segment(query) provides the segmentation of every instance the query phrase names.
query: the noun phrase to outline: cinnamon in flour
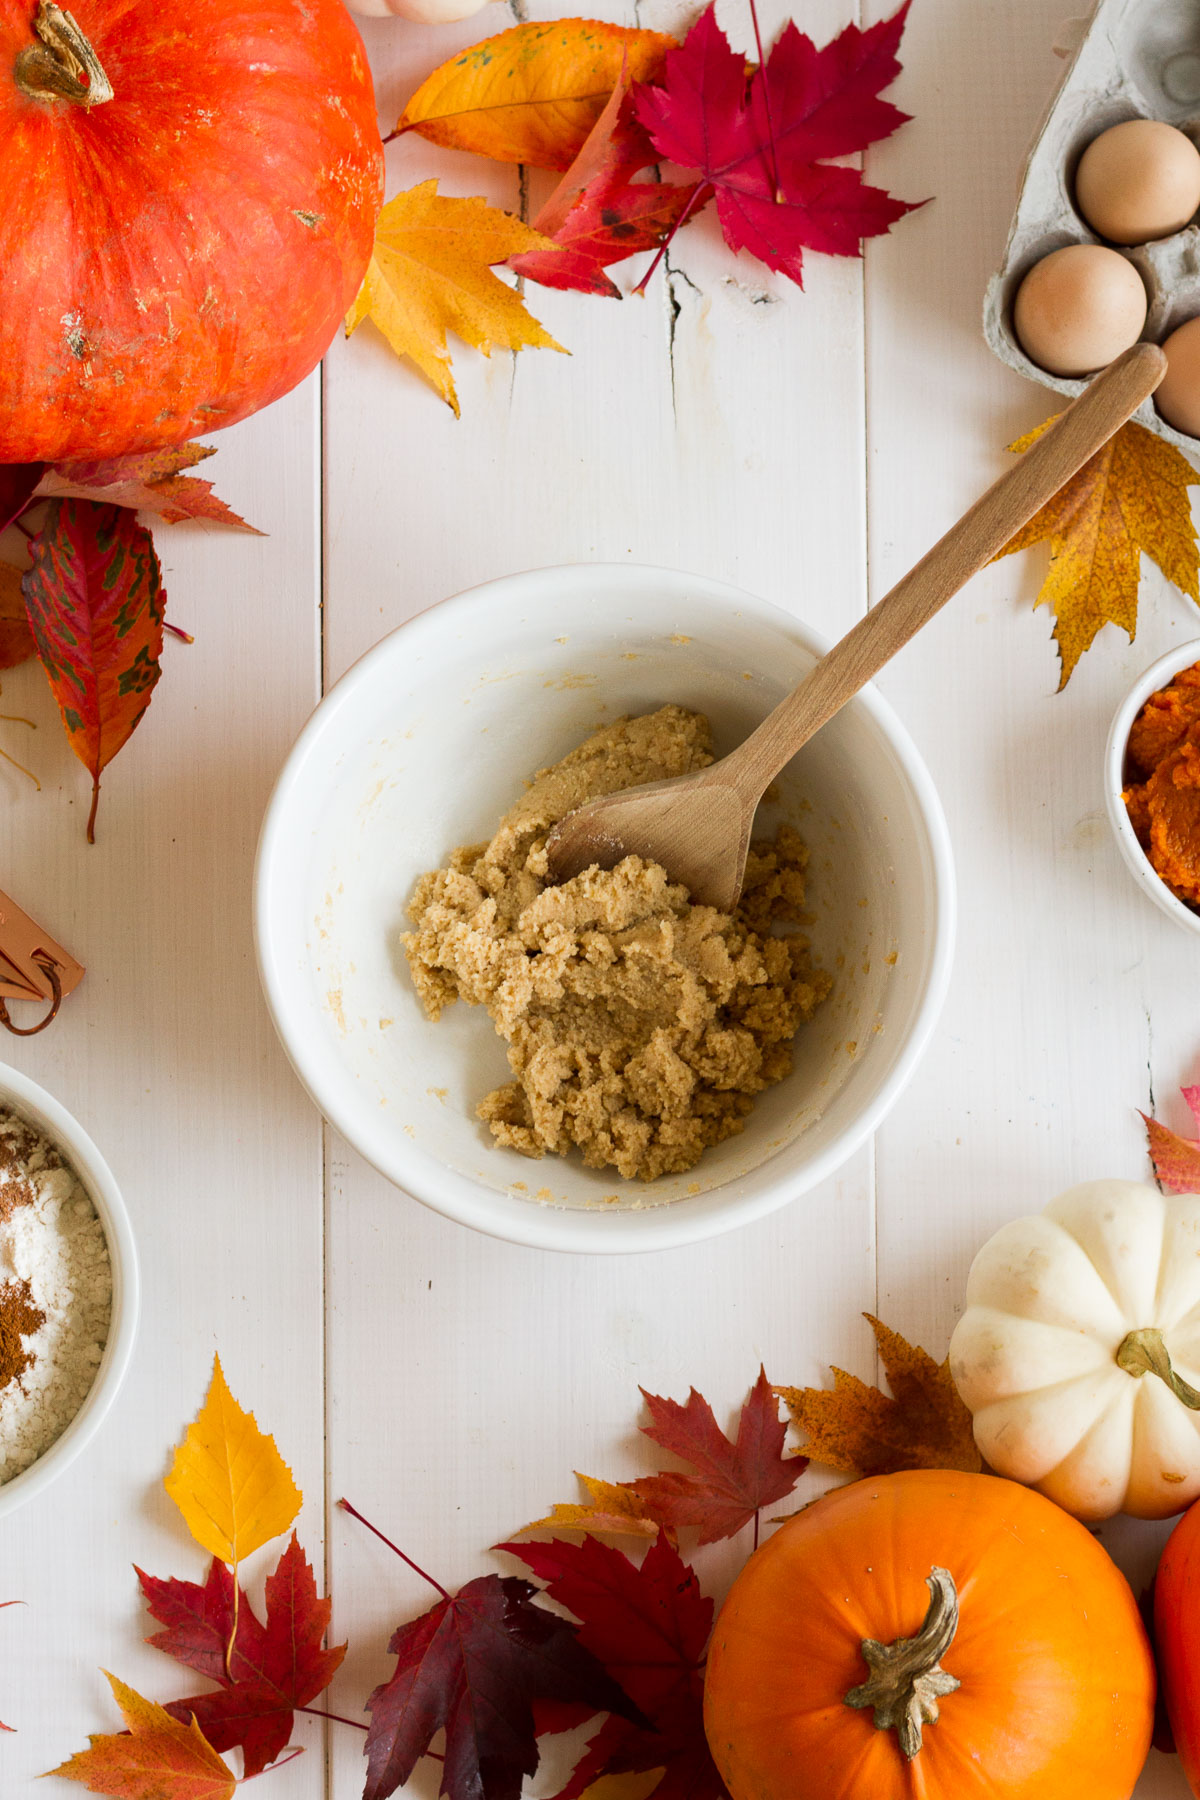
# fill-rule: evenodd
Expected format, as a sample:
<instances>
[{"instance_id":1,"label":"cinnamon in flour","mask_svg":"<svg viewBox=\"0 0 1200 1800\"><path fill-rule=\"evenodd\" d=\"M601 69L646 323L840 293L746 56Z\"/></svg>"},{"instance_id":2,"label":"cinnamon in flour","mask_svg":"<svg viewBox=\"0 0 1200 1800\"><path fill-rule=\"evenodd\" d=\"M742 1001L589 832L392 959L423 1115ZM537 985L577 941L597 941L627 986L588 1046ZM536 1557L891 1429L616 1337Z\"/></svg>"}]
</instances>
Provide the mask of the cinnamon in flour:
<instances>
[{"instance_id":1,"label":"cinnamon in flour","mask_svg":"<svg viewBox=\"0 0 1200 1800\"><path fill-rule=\"evenodd\" d=\"M14 1114L0 1107L0 1484L29 1467L60 1435L83 1404L95 1378L109 1330L112 1292L111 1265L103 1228L89 1197L52 1144Z\"/></svg>"}]
</instances>

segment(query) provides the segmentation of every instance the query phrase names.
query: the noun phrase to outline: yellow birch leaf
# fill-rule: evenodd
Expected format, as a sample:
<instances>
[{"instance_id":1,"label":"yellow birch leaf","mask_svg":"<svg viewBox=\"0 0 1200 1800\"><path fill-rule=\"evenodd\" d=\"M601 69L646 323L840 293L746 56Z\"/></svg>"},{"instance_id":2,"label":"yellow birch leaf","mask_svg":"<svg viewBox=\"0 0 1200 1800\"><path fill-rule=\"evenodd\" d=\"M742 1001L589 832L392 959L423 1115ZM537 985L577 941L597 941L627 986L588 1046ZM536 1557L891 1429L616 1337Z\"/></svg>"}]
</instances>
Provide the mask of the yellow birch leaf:
<instances>
[{"instance_id":1,"label":"yellow birch leaf","mask_svg":"<svg viewBox=\"0 0 1200 1800\"><path fill-rule=\"evenodd\" d=\"M244 1411L228 1390L218 1356L206 1402L176 1450L172 1469L163 1485L179 1508L193 1537L205 1549L226 1563L236 1564L291 1526L302 1504L302 1496L272 1437L260 1431L253 1415Z\"/></svg>"},{"instance_id":2,"label":"yellow birch leaf","mask_svg":"<svg viewBox=\"0 0 1200 1800\"><path fill-rule=\"evenodd\" d=\"M237 1785L230 1769L201 1733L193 1717L186 1726L112 1676L106 1675L128 1730L124 1733L91 1735L89 1747L49 1773L80 1783L95 1793L118 1796L123 1800L232 1800Z\"/></svg>"},{"instance_id":3,"label":"yellow birch leaf","mask_svg":"<svg viewBox=\"0 0 1200 1800\"><path fill-rule=\"evenodd\" d=\"M347 336L370 317L399 356L409 357L458 417L460 411L445 339L449 330L488 356L494 347L517 351L526 346L564 350L527 311L519 292L491 272L491 266L522 250L555 248L549 239L480 198L461 199L438 195L436 178L392 198L377 220L375 246L364 282L346 318Z\"/></svg>"},{"instance_id":4,"label":"yellow birch leaf","mask_svg":"<svg viewBox=\"0 0 1200 1800\"><path fill-rule=\"evenodd\" d=\"M582 1531L598 1534L635 1536L651 1541L657 1537L660 1525L648 1514L644 1501L626 1485L606 1482L577 1472L577 1478L590 1495L590 1502L583 1504L557 1503L548 1517L530 1522L520 1530L551 1528Z\"/></svg>"},{"instance_id":5,"label":"yellow birch leaf","mask_svg":"<svg viewBox=\"0 0 1200 1800\"><path fill-rule=\"evenodd\" d=\"M892 1394L888 1395L834 1366L834 1390L778 1387L774 1390L785 1402L795 1424L806 1435L802 1450L812 1461L855 1476L872 1476L904 1470L934 1467L978 1473L983 1463L974 1441L971 1416L954 1387L947 1358L942 1364L867 1313Z\"/></svg>"},{"instance_id":6,"label":"yellow birch leaf","mask_svg":"<svg viewBox=\"0 0 1200 1800\"><path fill-rule=\"evenodd\" d=\"M629 81L654 79L675 40L667 34L580 19L522 24L467 48L432 73L410 99L396 127L398 133L414 130L434 143L480 154L496 160L564 171L570 166L625 70Z\"/></svg>"},{"instance_id":7,"label":"yellow birch leaf","mask_svg":"<svg viewBox=\"0 0 1200 1800\"><path fill-rule=\"evenodd\" d=\"M1006 555L1048 539L1052 558L1035 605L1046 604L1055 614L1054 634L1061 660L1060 691L1065 687L1078 662L1107 622L1121 626L1132 642L1136 631L1141 554L1149 556L1173 584L1200 603L1200 560L1187 488L1200 482L1200 476L1178 450L1139 424L1129 422L1020 530L998 555ZM1009 446L1013 452L1023 452L1053 423L1053 417Z\"/></svg>"}]
</instances>

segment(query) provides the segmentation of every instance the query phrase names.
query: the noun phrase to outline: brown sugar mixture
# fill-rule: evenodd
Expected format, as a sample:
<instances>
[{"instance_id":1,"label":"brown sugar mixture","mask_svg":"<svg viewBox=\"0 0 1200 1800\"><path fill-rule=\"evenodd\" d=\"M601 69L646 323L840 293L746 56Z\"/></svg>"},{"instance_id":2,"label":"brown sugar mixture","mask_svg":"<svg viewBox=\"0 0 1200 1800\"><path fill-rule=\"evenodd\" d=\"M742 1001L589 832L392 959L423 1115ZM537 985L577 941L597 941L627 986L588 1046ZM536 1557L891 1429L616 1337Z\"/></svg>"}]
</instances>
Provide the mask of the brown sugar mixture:
<instances>
[{"instance_id":1,"label":"brown sugar mixture","mask_svg":"<svg viewBox=\"0 0 1200 1800\"><path fill-rule=\"evenodd\" d=\"M487 843L459 848L444 868L420 877L411 898L405 948L415 984L431 1020L456 999L485 1006L507 1046L513 1080L485 1097L477 1110L499 1143L534 1157L580 1149L585 1165L647 1180L692 1168L707 1147L741 1131L756 1095L791 1072L793 1037L830 991L831 979L812 965L806 936L774 929L802 920L807 850L791 827L751 849L742 900L734 916L692 902L658 865L629 856L610 872L593 868L557 887L546 883L545 837L559 818L591 798L703 768L713 761L708 720L676 705L621 720L597 732L552 768L539 771Z\"/></svg>"},{"instance_id":2,"label":"brown sugar mixture","mask_svg":"<svg viewBox=\"0 0 1200 1800\"><path fill-rule=\"evenodd\" d=\"M1191 906L1200 906L1200 668L1199 664L1179 672L1168 686L1150 696L1131 728L1128 749L1130 772L1134 777L1122 795L1135 833L1153 868L1179 898Z\"/></svg>"}]
</instances>

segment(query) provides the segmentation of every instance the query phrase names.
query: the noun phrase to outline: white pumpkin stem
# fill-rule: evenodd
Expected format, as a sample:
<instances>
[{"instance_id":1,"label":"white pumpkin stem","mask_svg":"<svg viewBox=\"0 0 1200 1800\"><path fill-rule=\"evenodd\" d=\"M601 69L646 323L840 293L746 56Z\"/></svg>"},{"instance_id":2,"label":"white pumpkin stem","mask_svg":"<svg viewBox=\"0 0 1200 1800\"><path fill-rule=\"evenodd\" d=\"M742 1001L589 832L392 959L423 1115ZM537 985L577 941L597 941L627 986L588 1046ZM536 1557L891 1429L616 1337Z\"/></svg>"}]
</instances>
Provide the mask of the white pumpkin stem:
<instances>
[{"instance_id":1,"label":"white pumpkin stem","mask_svg":"<svg viewBox=\"0 0 1200 1800\"><path fill-rule=\"evenodd\" d=\"M1182 1404L1193 1410L1200 1410L1200 1393L1180 1377L1174 1369L1160 1331L1155 1328L1143 1328L1129 1332L1116 1352L1117 1365L1136 1379L1149 1372L1159 1377Z\"/></svg>"},{"instance_id":2,"label":"white pumpkin stem","mask_svg":"<svg viewBox=\"0 0 1200 1800\"><path fill-rule=\"evenodd\" d=\"M28 98L40 100L67 100L88 108L113 99L114 90L92 46L70 13L49 0L40 0L33 28L41 42L19 52L14 68L14 76L18 87Z\"/></svg>"},{"instance_id":3,"label":"white pumpkin stem","mask_svg":"<svg viewBox=\"0 0 1200 1800\"><path fill-rule=\"evenodd\" d=\"M903 1755L910 1761L921 1751L923 1726L938 1721L938 1700L960 1688L960 1681L939 1666L955 1635L959 1617L956 1585L949 1571L935 1565L925 1581L932 1597L919 1634L885 1645L873 1639L863 1639L860 1650L871 1671L869 1680L845 1693L845 1704L858 1709L873 1707L875 1728L882 1730L895 1729Z\"/></svg>"}]
</instances>

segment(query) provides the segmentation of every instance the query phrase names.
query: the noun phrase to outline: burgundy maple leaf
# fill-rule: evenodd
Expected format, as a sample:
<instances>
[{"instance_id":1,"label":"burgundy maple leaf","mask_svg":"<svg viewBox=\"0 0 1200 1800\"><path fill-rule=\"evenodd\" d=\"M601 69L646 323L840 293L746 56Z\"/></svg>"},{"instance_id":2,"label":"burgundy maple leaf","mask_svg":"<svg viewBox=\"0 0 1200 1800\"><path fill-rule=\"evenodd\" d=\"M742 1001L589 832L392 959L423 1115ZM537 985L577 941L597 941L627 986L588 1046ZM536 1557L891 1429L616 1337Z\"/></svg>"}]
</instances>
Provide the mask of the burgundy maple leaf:
<instances>
[{"instance_id":1,"label":"burgundy maple leaf","mask_svg":"<svg viewBox=\"0 0 1200 1800\"><path fill-rule=\"evenodd\" d=\"M679 47L667 52L661 85L640 84L635 91L635 110L661 157L697 170L714 191L725 241L735 250L745 249L801 286L804 248L842 256L860 256L862 240L885 232L913 206L865 183L860 171L819 160L858 150L895 129L906 117L877 94L900 70L895 53L908 7L864 33L852 25L822 50L789 25L763 64L747 79L744 59L729 46L710 4Z\"/></svg>"},{"instance_id":2,"label":"burgundy maple leaf","mask_svg":"<svg viewBox=\"0 0 1200 1800\"><path fill-rule=\"evenodd\" d=\"M193 1716L212 1747L220 1753L239 1745L243 1750L245 1778L255 1776L277 1759L289 1741L295 1709L306 1707L327 1687L345 1655L346 1645L323 1649L332 1603L318 1597L312 1570L294 1534L273 1573L266 1579L266 1624L256 1617L243 1590L239 1593L236 1634L226 1669L226 1651L234 1626L234 1583L229 1569L214 1557L205 1585L158 1579L137 1571L150 1612L165 1628L147 1640L197 1673L221 1684L217 1690L183 1698L166 1709L183 1723Z\"/></svg>"},{"instance_id":3,"label":"burgundy maple leaf","mask_svg":"<svg viewBox=\"0 0 1200 1800\"><path fill-rule=\"evenodd\" d=\"M600 1728L556 1800L577 1800L600 1776L665 1769L653 1800L730 1800L709 1752L703 1729L703 1664L714 1612L712 1600L701 1592L696 1576L664 1534L659 1536L639 1566L618 1550L590 1536L577 1544L560 1541L498 1546L523 1561L552 1597L580 1619L579 1640L615 1677L650 1722L651 1728L612 1716Z\"/></svg>"},{"instance_id":4,"label":"burgundy maple leaf","mask_svg":"<svg viewBox=\"0 0 1200 1800\"><path fill-rule=\"evenodd\" d=\"M1200 1141L1186 1139L1142 1113L1147 1130L1150 1156L1158 1179L1169 1191L1177 1193L1200 1193ZM1181 1093L1200 1129L1200 1085L1182 1088Z\"/></svg>"},{"instance_id":5,"label":"burgundy maple leaf","mask_svg":"<svg viewBox=\"0 0 1200 1800\"><path fill-rule=\"evenodd\" d=\"M19 517L32 498L43 473L44 465L39 462L33 463L0 465L0 532Z\"/></svg>"},{"instance_id":6,"label":"burgundy maple leaf","mask_svg":"<svg viewBox=\"0 0 1200 1800\"><path fill-rule=\"evenodd\" d=\"M388 1649L399 1659L393 1676L373 1692L368 1702L371 1719L366 1745L369 1771L363 1800L383 1800L407 1781L438 1729L446 1730L441 1792L452 1800L518 1800L524 1778L537 1770L538 1758L534 1706L540 1700L582 1704L587 1715L604 1710L646 1724L636 1707L581 1640L574 1625L532 1602L537 1590L523 1579L492 1574L475 1579L394 1634Z\"/></svg>"}]
</instances>

